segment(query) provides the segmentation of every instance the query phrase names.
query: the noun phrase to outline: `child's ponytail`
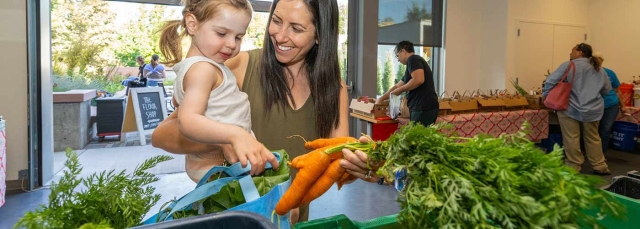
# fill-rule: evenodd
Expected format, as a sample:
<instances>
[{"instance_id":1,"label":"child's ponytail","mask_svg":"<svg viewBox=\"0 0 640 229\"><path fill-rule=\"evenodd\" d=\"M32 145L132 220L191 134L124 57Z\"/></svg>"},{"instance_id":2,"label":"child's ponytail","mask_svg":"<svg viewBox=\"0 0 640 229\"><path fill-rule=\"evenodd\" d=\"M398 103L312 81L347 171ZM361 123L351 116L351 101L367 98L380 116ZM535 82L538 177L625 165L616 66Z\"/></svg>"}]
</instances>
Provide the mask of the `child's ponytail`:
<instances>
[{"instance_id":1,"label":"child's ponytail","mask_svg":"<svg viewBox=\"0 0 640 229\"><path fill-rule=\"evenodd\" d=\"M169 21L163 26L161 30L160 43L160 50L166 61L162 63L171 66L172 66L178 63L182 60L182 39L186 34L185 30L179 32L179 30L183 23L183 20L172 20L174 21Z\"/></svg>"}]
</instances>

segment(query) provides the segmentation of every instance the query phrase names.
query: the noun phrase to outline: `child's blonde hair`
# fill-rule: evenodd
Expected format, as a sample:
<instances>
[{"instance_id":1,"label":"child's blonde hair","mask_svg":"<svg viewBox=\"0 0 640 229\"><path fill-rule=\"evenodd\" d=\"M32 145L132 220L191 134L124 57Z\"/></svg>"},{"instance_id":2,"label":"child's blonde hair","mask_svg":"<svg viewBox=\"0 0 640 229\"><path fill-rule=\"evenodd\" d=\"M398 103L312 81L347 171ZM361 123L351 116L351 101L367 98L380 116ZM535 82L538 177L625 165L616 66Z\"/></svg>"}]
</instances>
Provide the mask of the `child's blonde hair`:
<instances>
[{"instance_id":1,"label":"child's blonde hair","mask_svg":"<svg viewBox=\"0 0 640 229\"><path fill-rule=\"evenodd\" d=\"M185 6L182 12L183 18L182 20L178 20L168 21L161 30L160 43L160 51L164 56L166 61L164 63L169 66L173 66L182 60L182 38L188 35L186 28L185 16L189 14L193 15L198 21L198 23L202 23L212 18L217 13L221 6L227 5L239 10L247 14L251 19L252 13L252 8L248 0L183 0L182 3Z\"/></svg>"}]
</instances>

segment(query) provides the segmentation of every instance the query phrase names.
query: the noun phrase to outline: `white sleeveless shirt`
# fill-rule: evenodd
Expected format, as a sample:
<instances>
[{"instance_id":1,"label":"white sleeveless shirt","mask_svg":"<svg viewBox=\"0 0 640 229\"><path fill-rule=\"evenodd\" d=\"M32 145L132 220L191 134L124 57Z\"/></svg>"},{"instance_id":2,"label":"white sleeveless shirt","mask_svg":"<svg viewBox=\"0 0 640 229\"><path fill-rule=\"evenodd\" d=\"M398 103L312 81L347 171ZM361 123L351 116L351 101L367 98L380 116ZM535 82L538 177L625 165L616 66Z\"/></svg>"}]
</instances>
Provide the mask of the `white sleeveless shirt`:
<instances>
[{"instance_id":1,"label":"white sleeveless shirt","mask_svg":"<svg viewBox=\"0 0 640 229\"><path fill-rule=\"evenodd\" d=\"M182 104L185 92L183 87L184 77L192 65L199 62L207 62L220 69L223 74L223 80L221 85L211 91L209 96L207 108L204 114L207 117L220 123L236 125L251 133L251 125L250 106L247 94L239 90L235 76L226 66L217 63L207 57L199 56L194 56L183 60L173 67L177 76L174 83L173 96L178 104ZM201 177L214 165L222 164L224 157L221 152L213 152L205 154L186 154L186 172L193 181L198 182Z\"/></svg>"}]
</instances>

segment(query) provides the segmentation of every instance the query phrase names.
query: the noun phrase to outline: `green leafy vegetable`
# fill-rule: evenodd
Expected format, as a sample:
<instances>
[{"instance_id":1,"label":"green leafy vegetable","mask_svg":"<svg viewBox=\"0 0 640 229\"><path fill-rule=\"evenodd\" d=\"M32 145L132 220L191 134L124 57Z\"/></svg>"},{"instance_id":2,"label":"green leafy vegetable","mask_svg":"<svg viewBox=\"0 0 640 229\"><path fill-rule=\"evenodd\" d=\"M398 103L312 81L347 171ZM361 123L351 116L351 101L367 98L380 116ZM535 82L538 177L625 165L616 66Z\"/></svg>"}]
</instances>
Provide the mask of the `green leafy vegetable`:
<instances>
[{"instance_id":1,"label":"green leafy vegetable","mask_svg":"<svg viewBox=\"0 0 640 229\"><path fill-rule=\"evenodd\" d=\"M205 214L220 212L245 203L244 197L238 181L234 181L224 185L219 192L200 201L204 210ZM287 153L283 150L278 150L281 156L280 166L278 170L267 169L261 175L252 177L252 178L261 196L265 194L278 184L285 182L289 179L289 172L290 170L287 164L289 158ZM200 215L197 209L179 211L173 214L174 219ZM212 181L218 178L216 174L213 179L209 179ZM168 213L171 209L167 209L163 210ZM225 176L220 176L221 178Z\"/></svg>"},{"instance_id":2,"label":"green leafy vegetable","mask_svg":"<svg viewBox=\"0 0 640 229\"><path fill-rule=\"evenodd\" d=\"M95 173L85 178L77 178L83 169L79 163L77 154L68 148L66 152L67 160L65 164L69 170L64 170L64 175L58 183L52 183L49 198L48 205L43 205L35 211L26 213L16 224L14 228L109 228L128 228L140 224L144 216L157 202L160 198L159 194L154 194L155 188L147 185L158 180L154 175L144 171L155 166L159 163L173 159L168 156L157 156L146 160L134 170L132 174L125 174L125 170L116 174L113 170L107 172Z\"/></svg>"},{"instance_id":3,"label":"green leafy vegetable","mask_svg":"<svg viewBox=\"0 0 640 229\"><path fill-rule=\"evenodd\" d=\"M399 222L407 228L577 228L582 225L599 225L595 217L582 212L588 209L598 209L600 215L623 216L625 209L614 198L603 190L596 188L599 178L580 174L563 163L563 150L556 146L551 153L546 154L537 148L527 138L528 123L524 123L522 131L511 135L502 135L497 138L486 135L479 135L473 138L448 137L438 131L449 126L442 123L428 127L413 123L403 127L384 142L370 143L369 147L363 147L362 143L342 146L348 148L365 150L373 162L385 161L378 173L393 182L398 171L406 171L405 187L400 193L398 201L401 205L401 211L398 215Z\"/></svg>"},{"instance_id":4,"label":"green leafy vegetable","mask_svg":"<svg viewBox=\"0 0 640 229\"><path fill-rule=\"evenodd\" d=\"M510 78L510 81L512 85L520 95L525 96L529 95L528 94L528 93L525 89L520 86L517 79L515 80L514 80Z\"/></svg>"}]
</instances>

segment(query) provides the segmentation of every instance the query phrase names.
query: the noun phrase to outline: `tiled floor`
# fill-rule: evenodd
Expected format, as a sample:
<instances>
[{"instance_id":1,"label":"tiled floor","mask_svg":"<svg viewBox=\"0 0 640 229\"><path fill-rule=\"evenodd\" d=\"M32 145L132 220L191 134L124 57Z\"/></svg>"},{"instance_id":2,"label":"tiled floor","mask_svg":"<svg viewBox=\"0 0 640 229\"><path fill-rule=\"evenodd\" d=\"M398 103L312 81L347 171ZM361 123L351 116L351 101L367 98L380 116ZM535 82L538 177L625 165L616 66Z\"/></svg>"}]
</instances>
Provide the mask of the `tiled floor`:
<instances>
[{"instance_id":1,"label":"tiled floor","mask_svg":"<svg viewBox=\"0 0 640 229\"><path fill-rule=\"evenodd\" d=\"M361 181L357 181L349 185L344 186L339 192L335 186L324 195L310 205L310 219L314 219L343 214L351 219L360 221L398 213L400 208L396 200L397 194L394 188L389 186L382 186ZM155 155L162 155L168 153L150 146L133 146L124 148L119 147L113 148L92 148L78 151L80 163L84 166L83 177L93 172L113 169L117 171L125 169L130 171L136 165L145 159ZM195 185L184 173L184 156L171 154L175 159L161 164L150 171L158 176L160 180L152 185L156 188L156 192L162 194L162 199L152 208L147 217L157 212L162 204L174 198L179 197L194 189ZM6 204L0 208L0 229L9 229L25 212L34 210L41 204L47 203L47 199L50 192L46 187L37 191L7 195ZM612 175L603 177L603 185L609 182L613 176L622 175L631 170L640 170L640 154L632 154L610 150L606 155ZM57 152L55 168L59 171L63 169L62 163L66 158ZM583 172L590 173L591 169L585 164ZM59 180L60 171L52 180Z\"/></svg>"}]
</instances>

